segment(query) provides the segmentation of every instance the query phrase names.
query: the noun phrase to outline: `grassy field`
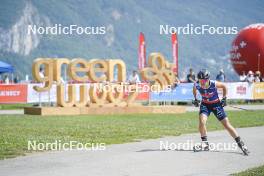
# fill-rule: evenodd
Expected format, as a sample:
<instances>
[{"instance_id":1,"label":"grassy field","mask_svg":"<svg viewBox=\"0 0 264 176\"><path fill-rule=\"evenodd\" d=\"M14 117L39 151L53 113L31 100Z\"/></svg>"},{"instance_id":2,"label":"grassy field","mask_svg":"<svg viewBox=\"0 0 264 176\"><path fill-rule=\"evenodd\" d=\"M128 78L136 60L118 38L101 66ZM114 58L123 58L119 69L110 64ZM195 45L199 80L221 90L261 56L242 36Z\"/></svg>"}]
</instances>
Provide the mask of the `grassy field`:
<instances>
[{"instance_id":1,"label":"grassy field","mask_svg":"<svg viewBox=\"0 0 264 176\"><path fill-rule=\"evenodd\" d=\"M27 153L27 144L28 140L46 143L47 142L53 142L60 139L63 142L76 141L84 143L100 143L113 144L130 142L139 139L159 138L163 136L178 135L185 133L190 133L197 132L197 127L198 123L197 118L197 113L190 113L175 115L126 115L104 116L63 116L65 117L55 116L43 117L39 116L17 115L0 115L0 159L13 157ZM235 127L241 127L260 126L264 125L264 111L238 111L234 112L230 111L228 114L231 121ZM219 130L223 129L215 117L211 116L208 122L208 130Z\"/></svg>"},{"instance_id":2,"label":"grassy field","mask_svg":"<svg viewBox=\"0 0 264 176\"><path fill-rule=\"evenodd\" d=\"M25 107L30 107L33 105L31 104L0 104L0 110L10 110L23 109Z\"/></svg>"},{"instance_id":3,"label":"grassy field","mask_svg":"<svg viewBox=\"0 0 264 176\"><path fill-rule=\"evenodd\" d=\"M18 103L14 104L0 104L0 110L8 110L23 109L25 107L30 107L34 104L26 103L27 104L19 103L21 104ZM251 103L246 103L245 100L228 100L228 104L233 105L233 104L236 105L263 105L263 100L255 101L249 102ZM185 105L189 104L186 102L174 102L177 103L180 105ZM45 107L45 103L43 103L44 105ZM159 103L155 103L153 104L157 104ZM189 103L190 104L190 101Z\"/></svg>"},{"instance_id":4,"label":"grassy field","mask_svg":"<svg viewBox=\"0 0 264 176\"><path fill-rule=\"evenodd\" d=\"M264 165L262 166L250 169L247 170L239 173L232 174L232 176L263 176L264 174Z\"/></svg>"}]
</instances>

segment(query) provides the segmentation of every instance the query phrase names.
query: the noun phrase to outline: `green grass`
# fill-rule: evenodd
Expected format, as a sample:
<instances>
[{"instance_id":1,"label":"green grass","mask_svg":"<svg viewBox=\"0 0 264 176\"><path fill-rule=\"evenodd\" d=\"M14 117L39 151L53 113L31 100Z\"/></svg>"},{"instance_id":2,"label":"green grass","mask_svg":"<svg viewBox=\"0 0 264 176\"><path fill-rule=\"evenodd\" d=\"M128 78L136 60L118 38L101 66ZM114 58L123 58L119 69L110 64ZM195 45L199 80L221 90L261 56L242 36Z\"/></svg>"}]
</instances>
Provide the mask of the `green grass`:
<instances>
[{"instance_id":1,"label":"green grass","mask_svg":"<svg viewBox=\"0 0 264 176\"><path fill-rule=\"evenodd\" d=\"M264 165L262 166L261 166L249 169L239 173L231 174L234 176L263 176L264 174Z\"/></svg>"},{"instance_id":2,"label":"green grass","mask_svg":"<svg viewBox=\"0 0 264 176\"><path fill-rule=\"evenodd\" d=\"M25 107L30 107L34 104L27 104L29 103L25 104L21 103L22 104L17 103L15 104L0 104L0 110L10 110L23 109ZM263 105L263 103L259 101L254 101L249 103L249 104L247 103L243 100L231 100L233 101L228 101L228 104L233 105L231 104L238 105ZM189 103L185 102L178 102L179 105L186 105ZM155 103L153 104L158 104L156 103ZM175 103L177 103L176 101Z\"/></svg>"},{"instance_id":3,"label":"green grass","mask_svg":"<svg viewBox=\"0 0 264 176\"><path fill-rule=\"evenodd\" d=\"M0 104L0 110L11 110L24 109L24 107L29 107L33 105L31 104Z\"/></svg>"},{"instance_id":4,"label":"green grass","mask_svg":"<svg viewBox=\"0 0 264 176\"><path fill-rule=\"evenodd\" d=\"M0 159L13 157L27 153L27 144L28 140L34 140L38 142L53 142L60 139L62 142L77 141L84 143L100 143L113 144L130 142L139 139L159 138L159 137L172 135L176 136L185 133L190 133L197 132L197 128L198 122L197 117L197 113L185 113L187 114L171 115L157 115L131 115L87 116L51 116L47 117L23 115L0 115ZM230 111L228 114L231 121L235 127L242 127L259 126L264 125L264 111L235 111L237 112ZM223 128L216 119L215 117L211 116L208 121L208 128L210 131L215 130L222 130Z\"/></svg>"}]
</instances>

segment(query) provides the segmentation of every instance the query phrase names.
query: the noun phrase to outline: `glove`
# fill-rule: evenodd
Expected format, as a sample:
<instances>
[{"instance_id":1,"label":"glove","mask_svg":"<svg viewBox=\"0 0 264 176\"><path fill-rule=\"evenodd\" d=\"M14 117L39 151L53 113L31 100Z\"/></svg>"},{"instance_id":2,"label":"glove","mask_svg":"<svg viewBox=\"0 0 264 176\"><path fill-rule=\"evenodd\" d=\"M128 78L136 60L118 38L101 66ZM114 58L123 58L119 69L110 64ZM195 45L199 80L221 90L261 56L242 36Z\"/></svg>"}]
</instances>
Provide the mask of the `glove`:
<instances>
[{"instance_id":1,"label":"glove","mask_svg":"<svg viewBox=\"0 0 264 176\"><path fill-rule=\"evenodd\" d=\"M196 99L192 101L192 105L193 103L195 107L199 107L200 101Z\"/></svg>"},{"instance_id":2,"label":"glove","mask_svg":"<svg viewBox=\"0 0 264 176\"><path fill-rule=\"evenodd\" d=\"M221 101L221 103L222 107L227 106L227 102L225 101L227 101L226 98L227 97L223 97Z\"/></svg>"}]
</instances>

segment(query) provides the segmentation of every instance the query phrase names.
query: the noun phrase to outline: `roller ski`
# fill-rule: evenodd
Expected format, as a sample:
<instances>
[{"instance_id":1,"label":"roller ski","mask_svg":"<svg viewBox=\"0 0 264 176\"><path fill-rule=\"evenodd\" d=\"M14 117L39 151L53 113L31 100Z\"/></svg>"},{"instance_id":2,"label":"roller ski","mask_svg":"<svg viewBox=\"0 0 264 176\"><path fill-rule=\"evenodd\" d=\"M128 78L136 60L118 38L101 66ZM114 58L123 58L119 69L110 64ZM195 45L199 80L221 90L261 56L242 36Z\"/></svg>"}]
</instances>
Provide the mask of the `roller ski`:
<instances>
[{"instance_id":1,"label":"roller ski","mask_svg":"<svg viewBox=\"0 0 264 176\"><path fill-rule=\"evenodd\" d=\"M202 142L204 143L198 144L193 146L193 150L194 152L209 151L210 149L209 143L208 142L206 143Z\"/></svg>"},{"instance_id":2,"label":"roller ski","mask_svg":"<svg viewBox=\"0 0 264 176\"><path fill-rule=\"evenodd\" d=\"M244 142L239 139L238 140L236 139L237 144L238 146L242 151L244 155L248 156L250 152L249 151L247 147L244 143Z\"/></svg>"}]
</instances>

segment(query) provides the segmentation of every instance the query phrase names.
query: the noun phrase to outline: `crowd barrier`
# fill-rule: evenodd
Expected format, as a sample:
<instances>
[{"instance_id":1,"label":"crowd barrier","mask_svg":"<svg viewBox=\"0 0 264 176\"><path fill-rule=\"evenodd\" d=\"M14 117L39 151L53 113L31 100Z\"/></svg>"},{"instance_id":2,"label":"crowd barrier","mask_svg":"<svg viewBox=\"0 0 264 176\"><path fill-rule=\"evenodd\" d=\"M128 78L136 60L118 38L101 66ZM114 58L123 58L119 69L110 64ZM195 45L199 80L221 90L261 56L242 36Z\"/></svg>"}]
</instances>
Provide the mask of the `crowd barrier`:
<instances>
[{"instance_id":1,"label":"crowd barrier","mask_svg":"<svg viewBox=\"0 0 264 176\"><path fill-rule=\"evenodd\" d=\"M227 86L228 91L227 92L227 98L231 100L251 100L264 99L264 83L258 83L238 82L232 82L224 84ZM193 83L182 83L173 90L169 92L156 92L158 93L152 92L150 94L150 101L189 101L193 100L193 96L192 92L193 88ZM221 99L222 95L222 90L218 89L219 96Z\"/></svg>"},{"instance_id":2,"label":"crowd barrier","mask_svg":"<svg viewBox=\"0 0 264 176\"><path fill-rule=\"evenodd\" d=\"M264 99L264 83L258 83L238 82L232 82L224 84L227 86L228 91L227 92L227 98L231 100L253 100ZM170 92L156 92L158 93L152 92L150 94L150 101L189 101L193 100L193 96L192 92L193 88L193 84L191 83L183 83L178 86L173 90ZM222 90L218 89L219 96L221 99L222 95Z\"/></svg>"},{"instance_id":3,"label":"crowd barrier","mask_svg":"<svg viewBox=\"0 0 264 176\"><path fill-rule=\"evenodd\" d=\"M39 93L34 90L33 86L37 84L12 84L8 85L4 84L0 84L0 103L25 103L48 102L56 102L56 85L53 85L50 91L46 92ZM139 93L137 100L144 101L159 102L163 102L168 101L166 102L177 101L190 101L194 99L192 93L193 83L182 83L171 91L157 92L147 92L147 91ZM228 94L226 98L236 100L240 99L251 100L264 99L264 83L258 83L236 82L230 83L225 83L228 89ZM79 92L78 86L81 84L75 84L76 86L77 99L79 99ZM218 90L220 98L222 94L222 90ZM140 86L146 85L148 83L141 83ZM65 97L67 94L65 92Z\"/></svg>"}]
</instances>

